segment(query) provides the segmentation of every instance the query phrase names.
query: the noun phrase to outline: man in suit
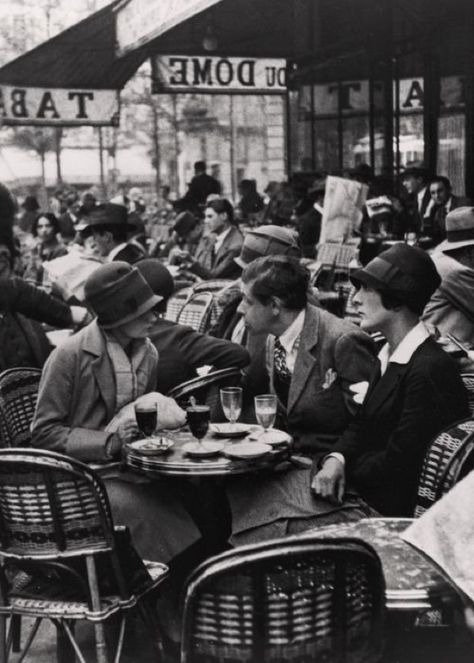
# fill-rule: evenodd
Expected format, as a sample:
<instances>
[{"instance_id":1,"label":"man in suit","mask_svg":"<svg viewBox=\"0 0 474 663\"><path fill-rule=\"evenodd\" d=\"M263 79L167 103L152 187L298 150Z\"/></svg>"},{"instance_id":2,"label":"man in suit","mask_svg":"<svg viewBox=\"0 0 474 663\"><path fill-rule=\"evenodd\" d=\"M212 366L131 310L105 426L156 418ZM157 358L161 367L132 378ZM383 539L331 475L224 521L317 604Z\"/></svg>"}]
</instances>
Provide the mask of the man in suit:
<instances>
[{"instance_id":1,"label":"man in suit","mask_svg":"<svg viewBox=\"0 0 474 663\"><path fill-rule=\"evenodd\" d=\"M311 203L311 207L297 218L297 227L299 238L299 242L303 257L314 259L316 256L316 247L319 241L320 236L325 192L326 180L324 177L317 177L307 192L307 196Z\"/></svg>"},{"instance_id":2,"label":"man in suit","mask_svg":"<svg viewBox=\"0 0 474 663\"><path fill-rule=\"evenodd\" d=\"M450 211L462 206L471 205L469 200L453 194L450 180L446 177L442 176L437 176L431 180L429 187L430 194L433 204L429 218L425 225L425 234L430 236L437 245L446 238L446 216Z\"/></svg>"},{"instance_id":3,"label":"man in suit","mask_svg":"<svg viewBox=\"0 0 474 663\"><path fill-rule=\"evenodd\" d=\"M145 251L134 243L127 243L128 234L136 230L136 226L129 222L127 211L124 206L112 203L107 203L96 206L89 214L85 223L80 228L83 237L92 236L102 257L108 262L115 261L121 261L133 264L145 257Z\"/></svg>"},{"instance_id":4,"label":"man in suit","mask_svg":"<svg viewBox=\"0 0 474 663\"><path fill-rule=\"evenodd\" d=\"M474 347L474 207L465 206L456 208L448 213L446 219L446 240L437 246L431 257L441 277L441 283L439 287L434 293L423 311L423 321L437 328L442 335L451 334L461 341Z\"/></svg>"},{"instance_id":5,"label":"man in suit","mask_svg":"<svg viewBox=\"0 0 474 663\"><path fill-rule=\"evenodd\" d=\"M247 266L242 275L243 300L239 308L249 329L256 333L268 333L266 356L271 393L276 393L281 423L293 437L296 451L306 457L303 462L307 469L293 469L253 483L242 481L228 489L233 519L233 541L239 543L266 539L315 526L330 512L342 511L361 516L358 501L341 507L328 504L314 498L310 490L310 468L312 455L329 451L351 421L357 409L350 386L369 379L375 360L373 345L369 336L350 323L308 303L309 273L295 258L276 255L256 259Z\"/></svg>"},{"instance_id":6,"label":"man in suit","mask_svg":"<svg viewBox=\"0 0 474 663\"><path fill-rule=\"evenodd\" d=\"M336 503L343 500L346 482L383 516L412 517L420 472L427 447L432 439L450 424L469 415L467 396L456 366L450 358L430 336L420 319L421 312L441 280L431 259L423 250L404 244L399 244L382 253L351 277L359 289L355 299L361 316L361 330L381 332L388 341L379 354L379 363L370 381L362 408L357 418L342 435L329 454L316 464L312 487L317 495Z\"/></svg>"},{"instance_id":7,"label":"man in suit","mask_svg":"<svg viewBox=\"0 0 474 663\"><path fill-rule=\"evenodd\" d=\"M187 203L189 203L194 207L198 207L204 205L209 194L221 194L221 185L215 178L207 174L207 169L205 161L197 161L194 165L194 170L195 174L191 181L187 192L183 200Z\"/></svg>"},{"instance_id":8,"label":"man in suit","mask_svg":"<svg viewBox=\"0 0 474 663\"><path fill-rule=\"evenodd\" d=\"M427 169L421 164L413 163L402 172L401 181L408 195L408 212L410 219L407 230L413 232L420 234L424 233L425 222L429 223L429 219L433 203L428 186L429 176Z\"/></svg>"},{"instance_id":9,"label":"man in suit","mask_svg":"<svg viewBox=\"0 0 474 663\"><path fill-rule=\"evenodd\" d=\"M212 254L211 267L207 268L195 259L187 268L202 279L211 279L224 278L231 279L239 277L240 269L234 259L240 254L243 241L243 235L235 224L233 207L227 199L218 199L210 201L206 206L205 213L205 225L207 230L215 236Z\"/></svg>"}]
</instances>

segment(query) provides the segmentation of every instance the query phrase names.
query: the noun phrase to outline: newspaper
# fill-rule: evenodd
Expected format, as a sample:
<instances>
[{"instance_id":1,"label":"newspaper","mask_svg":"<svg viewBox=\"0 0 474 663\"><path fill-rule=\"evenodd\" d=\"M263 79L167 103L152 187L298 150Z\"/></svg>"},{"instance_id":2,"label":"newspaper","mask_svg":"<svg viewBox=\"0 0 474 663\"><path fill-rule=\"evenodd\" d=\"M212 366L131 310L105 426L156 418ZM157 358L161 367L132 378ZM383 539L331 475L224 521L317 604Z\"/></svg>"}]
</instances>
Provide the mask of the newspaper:
<instances>
[{"instance_id":1,"label":"newspaper","mask_svg":"<svg viewBox=\"0 0 474 663\"><path fill-rule=\"evenodd\" d=\"M88 277L99 267L104 263L101 260L76 250L71 250L68 254L42 264L51 282L60 292L63 298L67 301L73 297L80 301L84 301L84 284Z\"/></svg>"},{"instance_id":2,"label":"newspaper","mask_svg":"<svg viewBox=\"0 0 474 663\"><path fill-rule=\"evenodd\" d=\"M353 180L332 176L327 176L321 228L320 244L331 242L344 243L359 229L362 219L362 210L367 198L368 186Z\"/></svg>"}]
</instances>

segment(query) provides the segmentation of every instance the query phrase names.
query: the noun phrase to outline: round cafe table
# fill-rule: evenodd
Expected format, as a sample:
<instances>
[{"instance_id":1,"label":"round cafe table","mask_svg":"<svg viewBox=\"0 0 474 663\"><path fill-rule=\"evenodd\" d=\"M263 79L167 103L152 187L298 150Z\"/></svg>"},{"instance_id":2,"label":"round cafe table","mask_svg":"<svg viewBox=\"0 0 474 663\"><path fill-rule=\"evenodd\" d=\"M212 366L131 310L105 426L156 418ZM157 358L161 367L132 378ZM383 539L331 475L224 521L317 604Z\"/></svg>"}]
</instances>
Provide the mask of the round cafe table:
<instances>
[{"instance_id":1,"label":"round cafe table","mask_svg":"<svg viewBox=\"0 0 474 663\"><path fill-rule=\"evenodd\" d=\"M204 446L209 441L221 441L224 445L224 450L217 455L204 459L200 459L188 456L183 449L183 444L196 441L187 428L176 431L163 431L162 436L171 439L175 444L164 454L145 455L138 452L129 447L126 454L125 461L128 468L150 478L165 476L172 476L193 478L220 477L243 474L270 469L289 458L292 450L292 438L288 435L286 443L273 447L270 452L257 458L241 460L225 456L225 450L233 447L236 443L244 441L252 443L256 434L262 430L259 426L249 426L252 438L218 438L210 433L203 439ZM282 435L282 431L275 431Z\"/></svg>"}]
</instances>

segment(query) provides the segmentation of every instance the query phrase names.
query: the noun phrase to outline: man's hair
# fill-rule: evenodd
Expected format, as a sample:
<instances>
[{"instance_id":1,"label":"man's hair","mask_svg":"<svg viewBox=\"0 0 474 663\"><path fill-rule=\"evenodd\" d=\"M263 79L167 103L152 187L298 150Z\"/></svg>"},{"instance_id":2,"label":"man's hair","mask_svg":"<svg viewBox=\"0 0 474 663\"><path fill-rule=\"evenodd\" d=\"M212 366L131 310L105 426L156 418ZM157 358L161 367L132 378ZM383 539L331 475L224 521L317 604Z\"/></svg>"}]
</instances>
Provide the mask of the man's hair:
<instances>
[{"instance_id":1,"label":"man's hair","mask_svg":"<svg viewBox=\"0 0 474 663\"><path fill-rule=\"evenodd\" d=\"M433 184L439 183L443 184L448 191L451 191L452 186L450 181L447 177L439 175L434 177L430 180L429 187Z\"/></svg>"},{"instance_id":2,"label":"man's hair","mask_svg":"<svg viewBox=\"0 0 474 663\"><path fill-rule=\"evenodd\" d=\"M301 310L306 307L310 278L310 272L296 259L292 257L277 255L259 257L251 262L244 270L241 278L244 283L251 283L251 293L261 303L265 305L269 303L273 297L278 298L284 307L291 310Z\"/></svg>"},{"instance_id":3,"label":"man's hair","mask_svg":"<svg viewBox=\"0 0 474 663\"><path fill-rule=\"evenodd\" d=\"M194 170L197 171L206 171L206 162L201 160L202 161L196 161L194 164Z\"/></svg>"},{"instance_id":4,"label":"man's hair","mask_svg":"<svg viewBox=\"0 0 474 663\"><path fill-rule=\"evenodd\" d=\"M233 224L234 222L234 209L231 203L227 199L221 198L217 198L219 199L212 200L206 203L205 208L210 208L214 210L217 214L225 213L227 214L229 222Z\"/></svg>"},{"instance_id":5,"label":"man's hair","mask_svg":"<svg viewBox=\"0 0 474 663\"><path fill-rule=\"evenodd\" d=\"M89 235L94 232L98 232L99 234L103 234L107 231L111 233L113 239L118 245L127 241L127 236L129 231L128 228L124 228L115 224L98 224L95 226L91 227Z\"/></svg>"}]
</instances>

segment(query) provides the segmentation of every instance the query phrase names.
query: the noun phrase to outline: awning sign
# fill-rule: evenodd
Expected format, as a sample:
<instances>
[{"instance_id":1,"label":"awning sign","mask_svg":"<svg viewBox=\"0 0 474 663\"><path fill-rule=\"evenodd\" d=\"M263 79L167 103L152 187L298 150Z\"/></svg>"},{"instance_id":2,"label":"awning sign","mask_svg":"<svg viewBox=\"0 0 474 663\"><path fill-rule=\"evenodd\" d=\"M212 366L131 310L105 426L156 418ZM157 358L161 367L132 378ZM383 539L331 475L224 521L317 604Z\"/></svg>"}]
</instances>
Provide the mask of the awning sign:
<instances>
[{"instance_id":1,"label":"awning sign","mask_svg":"<svg viewBox=\"0 0 474 663\"><path fill-rule=\"evenodd\" d=\"M153 78L153 89L154 93L167 92L201 92L238 93L283 94L286 90L286 61L282 59L271 59L207 56L159 55L152 58Z\"/></svg>"},{"instance_id":2,"label":"awning sign","mask_svg":"<svg viewBox=\"0 0 474 663\"><path fill-rule=\"evenodd\" d=\"M117 10L116 27L118 50L120 55L129 50L142 45L155 38L198 13L221 1L222 0L130 0Z\"/></svg>"},{"instance_id":3,"label":"awning sign","mask_svg":"<svg viewBox=\"0 0 474 663\"><path fill-rule=\"evenodd\" d=\"M5 85L0 85L0 121L5 125L79 126L87 125L100 126L117 125L119 120L119 96L116 90L67 89L51 88L36 88Z\"/></svg>"}]
</instances>

